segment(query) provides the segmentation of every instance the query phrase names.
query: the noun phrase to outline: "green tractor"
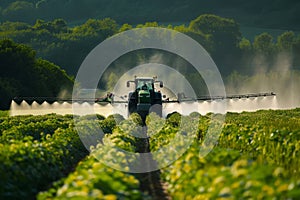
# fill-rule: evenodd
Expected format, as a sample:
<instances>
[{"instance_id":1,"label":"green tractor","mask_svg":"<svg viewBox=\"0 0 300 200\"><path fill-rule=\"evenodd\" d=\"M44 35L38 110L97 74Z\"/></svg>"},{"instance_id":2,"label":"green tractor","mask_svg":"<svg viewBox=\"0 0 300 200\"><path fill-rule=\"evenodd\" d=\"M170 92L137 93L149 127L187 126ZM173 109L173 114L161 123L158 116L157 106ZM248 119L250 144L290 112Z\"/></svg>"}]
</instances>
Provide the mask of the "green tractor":
<instances>
[{"instance_id":1,"label":"green tractor","mask_svg":"<svg viewBox=\"0 0 300 200\"><path fill-rule=\"evenodd\" d=\"M154 112L160 116L162 116L162 93L155 88L156 83L159 83L159 87L161 88L163 87L163 83L162 81L158 81L157 82L156 77L150 78L144 77L140 78L136 77L134 81L127 81L127 87L130 87L130 83L134 83L135 85L135 89L134 91L129 93L128 100L128 114L137 113L141 116L144 121L146 117L150 112Z\"/></svg>"}]
</instances>

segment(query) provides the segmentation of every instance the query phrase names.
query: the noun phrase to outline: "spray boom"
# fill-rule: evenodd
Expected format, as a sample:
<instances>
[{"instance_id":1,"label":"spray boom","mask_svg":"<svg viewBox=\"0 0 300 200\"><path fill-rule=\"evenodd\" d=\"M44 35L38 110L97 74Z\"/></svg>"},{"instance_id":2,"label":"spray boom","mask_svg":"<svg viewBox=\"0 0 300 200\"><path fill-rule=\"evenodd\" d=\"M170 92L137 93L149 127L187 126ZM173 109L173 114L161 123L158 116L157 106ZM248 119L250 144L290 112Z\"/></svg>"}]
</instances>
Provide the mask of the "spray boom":
<instances>
[{"instance_id":1,"label":"spray boom","mask_svg":"<svg viewBox=\"0 0 300 200\"><path fill-rule=\"evenodd\" d=\"M276 96L275 92L257 93L243 94L237 95L215 96L199 96L195 98L193 97L186 97L184 93L179 93L175 99L169 99L158 90L157 91L157 87L163 88L163 82L157 80L157 77L137 77L135 76L134 80L127 81L127 87L131 87L130 86L132 82L135 87L136 88L127 95L123 96L128 99L120 98L123 100L117 101L114 100L114 97L120 97L114 94L108 92L105 97L97 98L70 98L48 97L15 97L13 100L14 103L20 104L24 101L29 104L33 104L33 102L36 107L36 103L41 104L45 102L52 103L56 102L65 103L63 102L72 103L83 103L107 105L107 104L120 105L126 105L128 114L136 112L141 115L144 120L146 116L149 112L155 112L161 116L162 114L162 104L190 102L210 101L232 99L243 99L261 97Z\"/></svg>"}]
</instances>

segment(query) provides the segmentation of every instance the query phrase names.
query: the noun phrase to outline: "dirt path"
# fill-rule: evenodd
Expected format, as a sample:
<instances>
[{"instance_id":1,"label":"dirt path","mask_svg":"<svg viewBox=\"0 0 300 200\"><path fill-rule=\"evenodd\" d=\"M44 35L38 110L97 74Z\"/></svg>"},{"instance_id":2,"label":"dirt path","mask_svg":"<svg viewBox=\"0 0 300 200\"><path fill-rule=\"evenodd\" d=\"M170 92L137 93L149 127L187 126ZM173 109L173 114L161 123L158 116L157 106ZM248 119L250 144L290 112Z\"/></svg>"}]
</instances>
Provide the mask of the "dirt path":
<instances>
[{"instance_id":1,"label":"dirt path","mask_svg":"<svg viewBox=\"0 0 300 200\"><path fill-rule=\"evenodd\" d=\"M163 183L160 177L160 170L156 170L158 171L146 172L148 173L142 173L138 175L138 178L140 182L140 189L145 192L149 194L153 199L162 200L167 200L171 199L167 192L167 187L166 183ZM150 152L150 149L149 138L145 138L141 140L143 144L138 150L138 152L142 153L146 153ZM151 164L149 163L153 163L155 162L153 159L152 154L150 154L150 158L144 162L149 165ZM145 127L143 131L145 136L147 135L147 130Z\"/></svg>"}]
</instances>

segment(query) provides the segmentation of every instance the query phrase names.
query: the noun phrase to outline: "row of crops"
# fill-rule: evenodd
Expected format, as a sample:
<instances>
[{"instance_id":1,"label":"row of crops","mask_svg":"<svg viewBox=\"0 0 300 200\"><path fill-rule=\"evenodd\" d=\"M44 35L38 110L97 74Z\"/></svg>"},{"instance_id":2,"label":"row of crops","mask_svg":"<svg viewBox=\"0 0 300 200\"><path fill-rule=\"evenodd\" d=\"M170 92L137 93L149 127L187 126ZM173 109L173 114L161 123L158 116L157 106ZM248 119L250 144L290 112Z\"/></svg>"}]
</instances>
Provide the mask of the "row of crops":
<instances>
[{"instance_id":1,"label":"row of crops","mask_svg":"<svg viewBox=\"0 0 300 200\"><path fill-rule=\"evenodd\" d=\"M62 116L51 114L52 115L35 116L0 117L0 163L0 172L1 176L0 183L0 199L44 199L55 198L60 199L73 198L104 199L142 199L148 196L139 190L139 181L132 175L111 168L101 163L95 157L105 157L117 158L121 161L125 159L119 152L109 152L110 148L98 146L90 156L89 151L85 148L77 132L80 127L87 129L87 137L97 123L105 133L105 137L100 139L111 144L114 143L126 150L135 152L138 142L128 134L119 129L113 130L118 122L123 121L122 116L113 116L106 118L99 116L95 119L89 116L72 118L74 117L70 115ZM75 124L78 125L76 130Z\"/></svg>"},{"instance_id":2,"label":"row of crops","mask_svg":"<svg viewBox=\"0 0 300 200\"><path fill-rule=\"evenodd\" d=\"M210 115L202 117L200 121L197 140L192 144L186 153L169 167L162 169L162 177L164 181L168 183L168 188L169 192L174 199L267 199L300 199L300 173L299 169L300 163L300 109L289 111L261 111L254 113L245 113L239 114L229 113L226 117L226 122L223 126L222 132L213 150L206 157L199 157L199 150L207 129L212 124L217 122L211 120ZM168 136L167 132L163 130L152 141L152 149L160 148L162 138L173 137L174 131Z\"/></svg>"},{"instance_id":3,"label":"row of crops","mask_svg":"<svg viewBox=\"0 0 300 200\"><path fill-rule=\"evenodd\" d=\"M17 198L32 198L40 191L47 188L52 182L65 176L77 162L87 155L87 152L82 145L77 133L72 128L72 123L73 118L70 116L60 117L62 116L48 115L50 116L30 117L4 117L0 119L0 169L1 176L0 185L0 199Z\"/></svg>"},{"instance_id":4,"label":"row of crops","mask_svg":"<svg viewBox=\"0 0 300 200\"><path fill-rule=\"evenodd\" d=\"M160 118L154 114L150 114L146 121L150 147L153 157L157 162L157 166L163 166L160 171L160 181L165 183L168 195L173 199L300 199L300 109L293 110L261 111L253 113L227 113L224 124L220 119L225 116L209 114L202 116L196 113L184 117L177 113L170 115L165 119ZM132 115L127 121L117 115L105 118L101 116L94 118L89 116L79 117L74 117L70 115L63 116L52 114L41 116L34 116L0 117L0 199L131 199L152 199L151 194L141 188L143 180L139 174L130 173L138 161L145 142L142 138L146 131L138 115ZM205 139L212 137L208 134L206 130L219 126L223 127L219 137L214 141L212 151L206 156L201 156L200 149L205 147ZM93 141L89 138L98 131L99 124L104 133L103 137ZM82 140L91 141L89 152L83 144ZM86 133L86 135L78 135L78 131ZM172 163L165 168L166 163Z\"/></svg>"}]
</instances>

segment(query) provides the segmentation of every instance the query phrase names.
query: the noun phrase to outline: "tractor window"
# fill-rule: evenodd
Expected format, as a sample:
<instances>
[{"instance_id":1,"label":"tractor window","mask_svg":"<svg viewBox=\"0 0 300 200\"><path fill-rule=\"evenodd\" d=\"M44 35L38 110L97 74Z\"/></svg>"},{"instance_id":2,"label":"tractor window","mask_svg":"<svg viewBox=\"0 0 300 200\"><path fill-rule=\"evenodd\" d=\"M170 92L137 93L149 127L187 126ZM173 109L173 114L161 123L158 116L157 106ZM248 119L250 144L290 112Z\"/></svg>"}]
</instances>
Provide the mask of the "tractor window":
<instances>
[{"instance_id":1,"label":"tractor window","mask_svg":"<svg viewBox=\"0 0 300 200\"><path fill-rule=\"evenodd\" d=\"M138 89L147 90L153 90L152 84L152 80L138 80L137 87Z\"/></svg>"}]
</instances>

